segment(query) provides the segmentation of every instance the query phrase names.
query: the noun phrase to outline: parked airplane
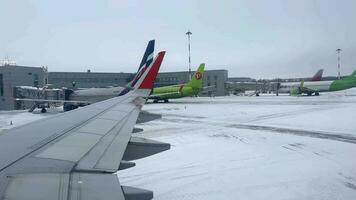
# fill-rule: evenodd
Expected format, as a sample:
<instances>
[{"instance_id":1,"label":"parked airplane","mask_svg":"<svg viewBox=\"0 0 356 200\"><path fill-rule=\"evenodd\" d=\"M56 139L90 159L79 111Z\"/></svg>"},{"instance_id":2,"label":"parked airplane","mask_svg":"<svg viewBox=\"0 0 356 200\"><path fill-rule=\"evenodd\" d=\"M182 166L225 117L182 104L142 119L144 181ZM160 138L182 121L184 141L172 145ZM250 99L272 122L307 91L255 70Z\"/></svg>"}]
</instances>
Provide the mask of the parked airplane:
<instances>
[{"instance_id":1,"label":"parked airplane","mask_svg":"<svg viewBox=\"0 0 356 200\"><path fill-rule=\"evenodd\" d=\"M130 199L153 199L153 192L141 189L121 185L115 173L120 170L135 166L135 163L129 161L149 156L170 149L170 144L131 136L135 124L140 111L153 87L155 79L163 59L165 52L160 52L154 60L137 80L132 90L127 94L89 105L80 109L55 115L44 120L40 120L8 130L0 135L0 199L26 200L51 199L84 199L88 200L101 199L115 199L119 200Z\"/></svg>"},{"instance_id":2,"label":"parked airplane","mask_svg":"<svg viewBox=\"0 0 356 200\"><path fill-rule=\"evenodd\" d=\"M61 99L56 100L36 99L17 98L16 101L30 101L35 103L33 107L29 111L31 112L38 107L42 109L41 112L46 112L46 107L52 103L63 103L63 108L65 112L71 110L97 102L125 94L130 91L144 72L146 68L150 65L153 59L155 40L149 41L142 59L137 72L133 80L124 87L119 87L95 88L79 89L77 90L65 89L64 93L65 98L61 100Z\"/></svg>"},{"instance_id":3,"label":"parked airplane","mask_svg":"<svg viewBox=\"0 0 356 200\"><path fill-rule=\"evenodd\" d=\"M204 89L203 86L203 78L205 65L206 64L202 63L192 78L192 80L187 83L178 85L175 85L163 87L154 88L151 95L147 98L149 99L153 99L155 103L162 100L163 101L167 103L169 99L173 99L180 98L190 96L195 96Z\"/></svg>"},{"instance_id":4,"label":"parked airplane","mask_svg":"<svg viewBox=\"0 0 356 200\"><path fill-rule=\"evenodd\" d=\"M300 86L300 82L287 82L285 83L277 83L277 90L276 94L278 95L280 93L290 93L291 91L292 90ZM323 69L321 69L316 72L316 74L309 80L314 81L321 81L323 72Z\"/></svg>"},{"instance_id":5,"label":"parked airplane","mask_svg":"<svg viewBox=\"0 0 356 200\"><path fill-rule=\"evenodd\" d=\"M343 90L351 88L356 87L356 69L351 75L342 79L331 81L322 81L306 82L302 81L299 86L291 90L291 94L294 95L300 95L304 93L310 96L314 93L317 97L318 96L320 92L329 92Z\"/></svg>"}]
</instances>

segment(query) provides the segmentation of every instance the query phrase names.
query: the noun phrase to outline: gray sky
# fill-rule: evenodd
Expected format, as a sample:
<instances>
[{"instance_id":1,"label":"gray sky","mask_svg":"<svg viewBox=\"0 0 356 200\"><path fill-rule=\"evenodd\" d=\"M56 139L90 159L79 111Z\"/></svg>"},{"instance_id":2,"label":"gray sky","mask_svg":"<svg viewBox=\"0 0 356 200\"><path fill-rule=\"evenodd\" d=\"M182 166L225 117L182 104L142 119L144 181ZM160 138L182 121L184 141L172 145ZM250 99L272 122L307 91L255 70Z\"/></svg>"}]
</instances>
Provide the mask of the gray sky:
<instances>
[{"instance_id":1,"label":"gray sky","mask_svg":"<svg viewBox=\"0 0 356 200\"><path fill-rule=\"evenodd\" d=\"M7 56L16 60L19 65L40 66L47 65L50 71L86 71L89 67L92 71L109 72L135 72L137 68L148 40L156 38L156 52L163 50L168 51L160 71L182 71L188 68L188 56L186 32L189 28L192 33L192 70L196 69L199 63L206 62L206 69L228 69L230 77L237 76L249 76L255 78L296 77L312 76L318 69L324 68L324 75L337 75L335 49L342 48L342 74L350 74L356 67L356 0L271 0L193 1L189 0L173 1L146 1L132 0L128 1L102 0L95 1L83 0L72 1L68 0L55 1L41 0L0 0L0 58Z\"/></svg>"}]
</instances>

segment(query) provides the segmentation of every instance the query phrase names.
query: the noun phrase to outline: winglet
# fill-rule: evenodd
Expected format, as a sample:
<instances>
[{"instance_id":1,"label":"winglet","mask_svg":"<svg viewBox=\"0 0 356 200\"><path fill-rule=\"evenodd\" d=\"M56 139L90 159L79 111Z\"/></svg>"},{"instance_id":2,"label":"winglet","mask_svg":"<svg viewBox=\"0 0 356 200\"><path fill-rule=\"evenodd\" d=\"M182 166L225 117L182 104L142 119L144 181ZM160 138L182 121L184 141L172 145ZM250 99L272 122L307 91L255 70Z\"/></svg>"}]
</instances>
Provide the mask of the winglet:
<instances>
[{"instance_id":1,"label":"winglet","mask_svg":"<svg viewBox=\"0 0 356 200\"><path fill-rule=\"evenodd\" d=\"M161 53L160 51L154 60L151 64L144 72L144 73L137 82L134 87L136 89L147 89L151 90L154 86L154 82L158 73L160 67L162 62L165 55L165 51L162 51Z\"/></svg>"}]
</instances>

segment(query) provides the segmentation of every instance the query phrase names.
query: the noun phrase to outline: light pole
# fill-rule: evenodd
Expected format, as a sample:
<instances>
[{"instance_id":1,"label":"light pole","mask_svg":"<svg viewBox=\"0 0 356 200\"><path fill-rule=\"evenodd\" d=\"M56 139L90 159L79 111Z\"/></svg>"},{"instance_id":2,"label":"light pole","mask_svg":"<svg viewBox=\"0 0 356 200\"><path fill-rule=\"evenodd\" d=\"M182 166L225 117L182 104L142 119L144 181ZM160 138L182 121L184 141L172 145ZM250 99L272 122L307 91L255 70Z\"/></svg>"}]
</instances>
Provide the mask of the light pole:
<instances>
[{"instance_id":1,"label":"light pole","mask_svg":"<svg viewBox=\"0 0 356 200\"><path fill-rule=\"evenodd\" d=\"M189 59L189 80L191 80L191 61L190 46L190 35L192 35L192 31L191 33L188 29L188 33L187 31L186 34L188 37L188 45Z\"/></svg>"},{"instance_id":2,"label":"light pole","mask_svg":"<svg viewBox=\"0 0 356 200\"><path fill-rule=\"evenodd\" d=\"M337 49L336 52L337 50L338 59L337 57L338 65L338 79L340 79L340 52L343 50L341 49Z\"/></svg>"}]
</instances>

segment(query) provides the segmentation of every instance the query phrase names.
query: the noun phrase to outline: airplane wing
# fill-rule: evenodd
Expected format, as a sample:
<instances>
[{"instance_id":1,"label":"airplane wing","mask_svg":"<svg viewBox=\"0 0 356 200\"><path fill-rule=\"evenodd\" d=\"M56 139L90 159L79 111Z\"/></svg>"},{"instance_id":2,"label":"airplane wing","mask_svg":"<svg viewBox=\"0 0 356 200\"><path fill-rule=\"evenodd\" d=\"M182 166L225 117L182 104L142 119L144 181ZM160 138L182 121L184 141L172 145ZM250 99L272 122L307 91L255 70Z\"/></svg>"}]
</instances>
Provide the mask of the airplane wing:
<instances>
[{"instance_id":1,"label":"airplane wing","mask_svg":"<svg viewBox=\"0 0 356 200\"><path fill-rule=\"evenodd\" d=\"M165 52L160 52L155 59L135 85L135 89L124 96L120 96L71 111L60 114L6 131L0 135L0 198L8 200L37 200L41 199L78 200L90 200L99 199L114 200L133 199L151 199L154 194L150 191L126 186L122 186L115 172L127 168L132 167L136 164L129 161L145 157L169 149L170 144L135 137L131 137L132 132L139 113L148 95L153 87L153 83L160 67Z\"/></svg>"}]
</instances>

